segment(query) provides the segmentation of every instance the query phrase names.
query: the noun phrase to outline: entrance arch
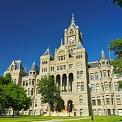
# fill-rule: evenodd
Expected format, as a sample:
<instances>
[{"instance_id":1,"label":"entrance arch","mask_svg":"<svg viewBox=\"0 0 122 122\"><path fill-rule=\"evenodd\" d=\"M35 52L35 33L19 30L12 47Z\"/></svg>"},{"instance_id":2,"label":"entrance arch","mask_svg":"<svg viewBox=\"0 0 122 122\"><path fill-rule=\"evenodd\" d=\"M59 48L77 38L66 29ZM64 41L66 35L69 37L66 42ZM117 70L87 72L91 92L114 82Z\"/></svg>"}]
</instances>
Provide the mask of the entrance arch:
<instances>
[{"instance_id":1,"label":"entrance arch","mask_svg":"<svg viewBox=\"0 0 122 122\"><path fill-rule=\"evenodd\" d=\"M73 101L72 100L68 100L67 105L67 110L68 112L72 112L73 108Z\"/></svg>"}]
</instances>

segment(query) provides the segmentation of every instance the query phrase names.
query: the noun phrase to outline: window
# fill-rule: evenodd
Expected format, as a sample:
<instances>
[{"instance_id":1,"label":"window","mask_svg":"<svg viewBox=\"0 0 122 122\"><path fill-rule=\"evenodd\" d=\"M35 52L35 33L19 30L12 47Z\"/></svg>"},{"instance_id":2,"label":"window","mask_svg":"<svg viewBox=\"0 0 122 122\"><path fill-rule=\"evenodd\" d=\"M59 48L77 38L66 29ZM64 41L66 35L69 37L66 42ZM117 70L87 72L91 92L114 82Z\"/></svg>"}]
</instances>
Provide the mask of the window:
<instances>
[{"instance_id":1,"label":"window","mask_svg":"<svg viewBox=\"0 0 122 122\"><path fill-rule=\"evenodd\" d=\"M35 79L32 79L32 85L34 85Z\"/></svg>"},{"instance_id":2,"label":"window","mask_svg":"<svg viewBox=\"0 0 122 122\"><path fill-rule=\"evenodd\" d=\"M61 64L60 69L61 70L63 70L63 66Z\"/></svg>"},{"instance_id":3,"label":"window","mask_svg":"<svg viewBox=\"0 0 122 122\"><path fill-rule=\"evenodd\" d=\"M95 80L98 80L98 72L96 72L95 75Z\"/></svg>"},{"instance_id":4,"label":"window","mask_svg":"<svg viewBox=\"0 0 122 122\"><path fill-rule=\"evenodd\" d=\"M106 105L110 105L109 95L106 95Z\"/></svg>"},{"instance_id":5,"label":"window","mask_svg":"<svg viewBox=\"0 0 122 122\"><path fill-rule=\"evenodd\" d=\"M92 105L95 106L96 104L96 102L95 97L92 97Z\"/></svg>"},{"instance_id":6,"label":"window","mask_svg":"<svg viewBox=\"0 0 122 122\"><path fill-rule=\"evenodd\" d=\"M62 66L65 68L63 69L66 69L66 65Z\"/></svg>"},{"instance_id":7,"label":"window","mask_svg":"<svg viewBox=\"0 0 122 122\"><path fill-rule=\"evenodd\" d=\"M115 91L119 91L119 84L116 82L114 83L115 87Z\"/></svg>"},{"instance_id":8,"label":"window","mask_svg":"<svg viewBox=\"0 0 122 122\"><path fill-rule=\"evenodd\" d=\"M79 91L77 92L84 91L84 83L82 82L77 82L77 91Z\"/></svg>"},{"instance_id":9,"label":"window","mask_svg":"<svg viewBox=\"0 0 122 122\"><path fill-rule=\"evenodd\" d=\"M121 105L121 102L120 95L117 95L116 97L116 101L117 105Z\"/></svg>"},{"instance_id":10,"label":"window","mask_svg":"<svg viewBox=\"0 0 122 122\"><path fill-rule=\"evenodd\" d=\"M93 84L91 84L91 92L95 92L95 85Z\"/></svg>"},{"instance_id":11,"label":"window","mask_svg":"<svg viewBox=\"0 0 122 122\"><path fill-rule=\"evenodd\" d=\"M107 76L106 71L103 71L103 77L106 77Z\"/></svg>"},{"instance_id":12,"label":"window","mask_svg":"<svg viewBox=\"0 0 122 122\"><path fill-rule=\"evenodd\" d=\"M29 79L29 85L31 85L31 79Z\"/></svg>"},{"instance_id":13,"label":"window","mask_svg":"<svg viewBox=\"0 0 122 122\"><path fill-rule=\"evenodd\" d=\"M101 101L100 97L97 97L97 105L101 105Z\"/></svg>"},{"instance_id":14,"label":"window","mask_svg":"<svg viewBox=\"0 0 122 122\"><path fill-rule=\"evenodd\" d=\"M114 105L114 97L115 96L111 95L111 104Z\"/></svg>"},{"instance_id":15,"label":"window","mask_svg":"<svg viewBox=\"0 0 122 122\"><path fill-rule=\"evenodd\" d=\"M35 101L35 107L37 107L37 98Z\"/></svg>"},{"instance_id":16,"label":"window","mask_svg":"<svg viewBox=\"0 0 122 122\"><path fill-rule=\"evenodd\" d=\"M28 97L30 94L30 88L28 88Z\"/></svg>"},{"instance_id":17,"label":"window","mask_svg":"<svg viewBox=\"0 0 122 122\"><path fill-rule=\"evenodd\" d=\"M99 84L96 84L96 92L99 92Z\"/></svg>"},{"instance_id":18,"label":"window","mask_svg":"<svg viewBox=\"0 0 122 122\"><path fill-rule=\"evenodd\" d=\"M81 72L77 71L77 79L81 78L80 77L80 73Z\"/></svg>"},{"instance_id":19,"label":"window","mask_svg":"<svg viewBox=\"0 0 122 122\"><path fill-rule=\"evenodd\" d=\"M59 66L57 66L57 70L59 70Z\"/></svg>"},{"instance_id":20,"label":"window","mask_svg":"<svg viewBox=\"0 0 122 122\"><path fill-rule=\"evenodd\" d=\"M72 69L73 65L74 64L69 64L69 69Z\"/></svg>"},{"instance_id":21,"label":"window","mask_svg":"<svg viewBox=\"0 0 122 122\"><path fill-rule=\"evenodd\" d=\"M80 71L80 79L82 77L83 73L83 71Z\"/></svg>"},{"instance_id":22,"label":"window","mask_svg":"<svg viewBox=\"0 0 122 122\"><path fill-rule=\"evenodd\" d=\"M109 90L109 87L107 82L104 82L104 90L107 91Z\"/></svg>"},{"instance_id":23,"label":"window","mask_svg":"<svg viewBox=\"0 0 122 122\"><path fill-rule=\"evenodd\" d=\"M79 105L82 105L83 103L83 98L81 94L79 97Z\"/></svg>"},{"instance_id":24,"label":"window","mask_svg":"<svg viewBox=\"0 0 122 122\"><path fill-rule=\"evenodd\" d=\"M110 75L110 70L108 70L108 78Z\"/></svg>"},{"instance_id":25,"label":"window","mask_svg":"<svg viewBox=\"0 0 122 122\"><path fill-rule=\"evenodd\" d=\"M23 86L25 86L25 81L23 81Z\"/></svg>"},{"instance_id":26,"label":"window","mask_svg":"<svg viewBox=\"0 0 122 122\"><path fill-rule=\"evenodd\" d=\"M34 89L32 87L31 91L31 95L32 97L34 93Z\"/></svg>"},{"instance_id":27,"label":"window","mask_svg":"<svg viewBox=\"0 0 122 122\"><path fill-rule=\"evenodd\" d=\"M26 80L26 86L28 86L28 80Z\"/></svg>"},{"instance_id":28,"label":"window","mask_svg":"<svg viewBox=\"0 0 122 122\"><path fill-rule=\"evenodd\" d=\"M80 86L80 82L77 82L77 91L80 92L81 91Z\"/></svg>"},{"instance_id":29,"label":"window","mask_svg":"<svg viewBox=\"0 0 122 122\"><path fill-rule=\"evenodd\" d=\"M85 83L81 82L81 91L84 91L84 84Z\"/></svg>"},{"instance_id":30,"label":"window","mask_svg":"<svg viewBox=\"0 0 122 122\"><path fill-rule=\"evenodd\" d=\"M94 76L92 72L90 75L90 80L94 80Z\"/></svg>"}]
</instances>

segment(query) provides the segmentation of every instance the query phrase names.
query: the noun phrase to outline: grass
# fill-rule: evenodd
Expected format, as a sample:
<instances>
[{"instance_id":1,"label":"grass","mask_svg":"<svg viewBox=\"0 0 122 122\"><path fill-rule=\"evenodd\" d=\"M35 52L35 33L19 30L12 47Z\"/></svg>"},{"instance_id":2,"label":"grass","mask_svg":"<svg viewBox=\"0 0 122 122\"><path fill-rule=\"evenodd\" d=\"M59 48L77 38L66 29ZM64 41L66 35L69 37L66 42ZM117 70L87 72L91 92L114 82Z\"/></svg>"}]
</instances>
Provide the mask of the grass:
<instances>
[{"instance_id":1,"label":"grass","mask_svg":"<svg viewBox=\"0 0 122 122\"><path fill-rule=\"evenodd\" d=\"M44 116L18 116L20 117L10 118L11 117L4 118L0 118L0 122L27 122L38 121L36 122L41 121L43 121L55 119L57 120L58 119L67 119L66 122L91 122L90 117L83 117L83 119L77 120L67 120L70 119L77 119L81 117L54 117L46 116L48 117ZM94 116L94 121L92 122L122 122L122 117L116 116L104 116L106 117L100 116L96 116L95 118Z\"/></svg>"}]
</instances>

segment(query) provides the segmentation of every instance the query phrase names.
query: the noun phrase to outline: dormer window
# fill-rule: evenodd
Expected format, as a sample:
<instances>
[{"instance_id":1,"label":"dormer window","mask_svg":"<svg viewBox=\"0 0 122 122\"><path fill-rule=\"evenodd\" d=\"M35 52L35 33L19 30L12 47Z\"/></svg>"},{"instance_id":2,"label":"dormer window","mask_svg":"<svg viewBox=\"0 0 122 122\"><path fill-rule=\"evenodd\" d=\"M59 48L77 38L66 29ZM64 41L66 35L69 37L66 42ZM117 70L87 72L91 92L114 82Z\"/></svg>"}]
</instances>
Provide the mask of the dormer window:
<instances>
[{"instance_id":1,"label":"dormer window","mask_svg":"<svg viewBox=\"0 0 122 122\"><path fill-rule=\"evenodd\" d=\"M33 74L36 74L34 71Z\"/></svg>"},{"instance_id":2,"label":"dormer window","mask_svg":"<svg viewBox=\"0 0 122 122\"><path fill-rule=\"evenodd\" d=\"M102 65L105 65L105 62L103 60Z\"/></svg>"}]
</instances>

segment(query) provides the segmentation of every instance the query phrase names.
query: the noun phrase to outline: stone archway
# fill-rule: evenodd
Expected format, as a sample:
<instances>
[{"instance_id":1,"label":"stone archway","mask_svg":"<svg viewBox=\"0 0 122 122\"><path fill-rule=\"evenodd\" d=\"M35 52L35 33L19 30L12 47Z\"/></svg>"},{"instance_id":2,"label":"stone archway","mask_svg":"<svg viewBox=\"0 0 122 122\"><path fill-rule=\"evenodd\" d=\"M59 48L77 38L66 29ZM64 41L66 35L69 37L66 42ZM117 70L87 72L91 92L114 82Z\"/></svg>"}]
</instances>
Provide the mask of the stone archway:
<instances>
[{"instance_id":1,"label":"stone archway","mask_svg":"<svg viewBox=\"0 0 122 122\"><path fill-rule=\"evenodd\" d=\"M74 79L73 74L74 73L70 73L69 76L69 91L72 91L72 84Z\"/></svg>"},{"instance_id":2,"label":"stone archway","mask_svg":"<svg viewBox=\"0 0 122 122\"><path fill-rule=\"evenodd\" d=\"M68 113L72 112L73 108L73 101L72 100L68 100L67 105L67 112L70 112Z\"/></svg>"}]
</instances>

